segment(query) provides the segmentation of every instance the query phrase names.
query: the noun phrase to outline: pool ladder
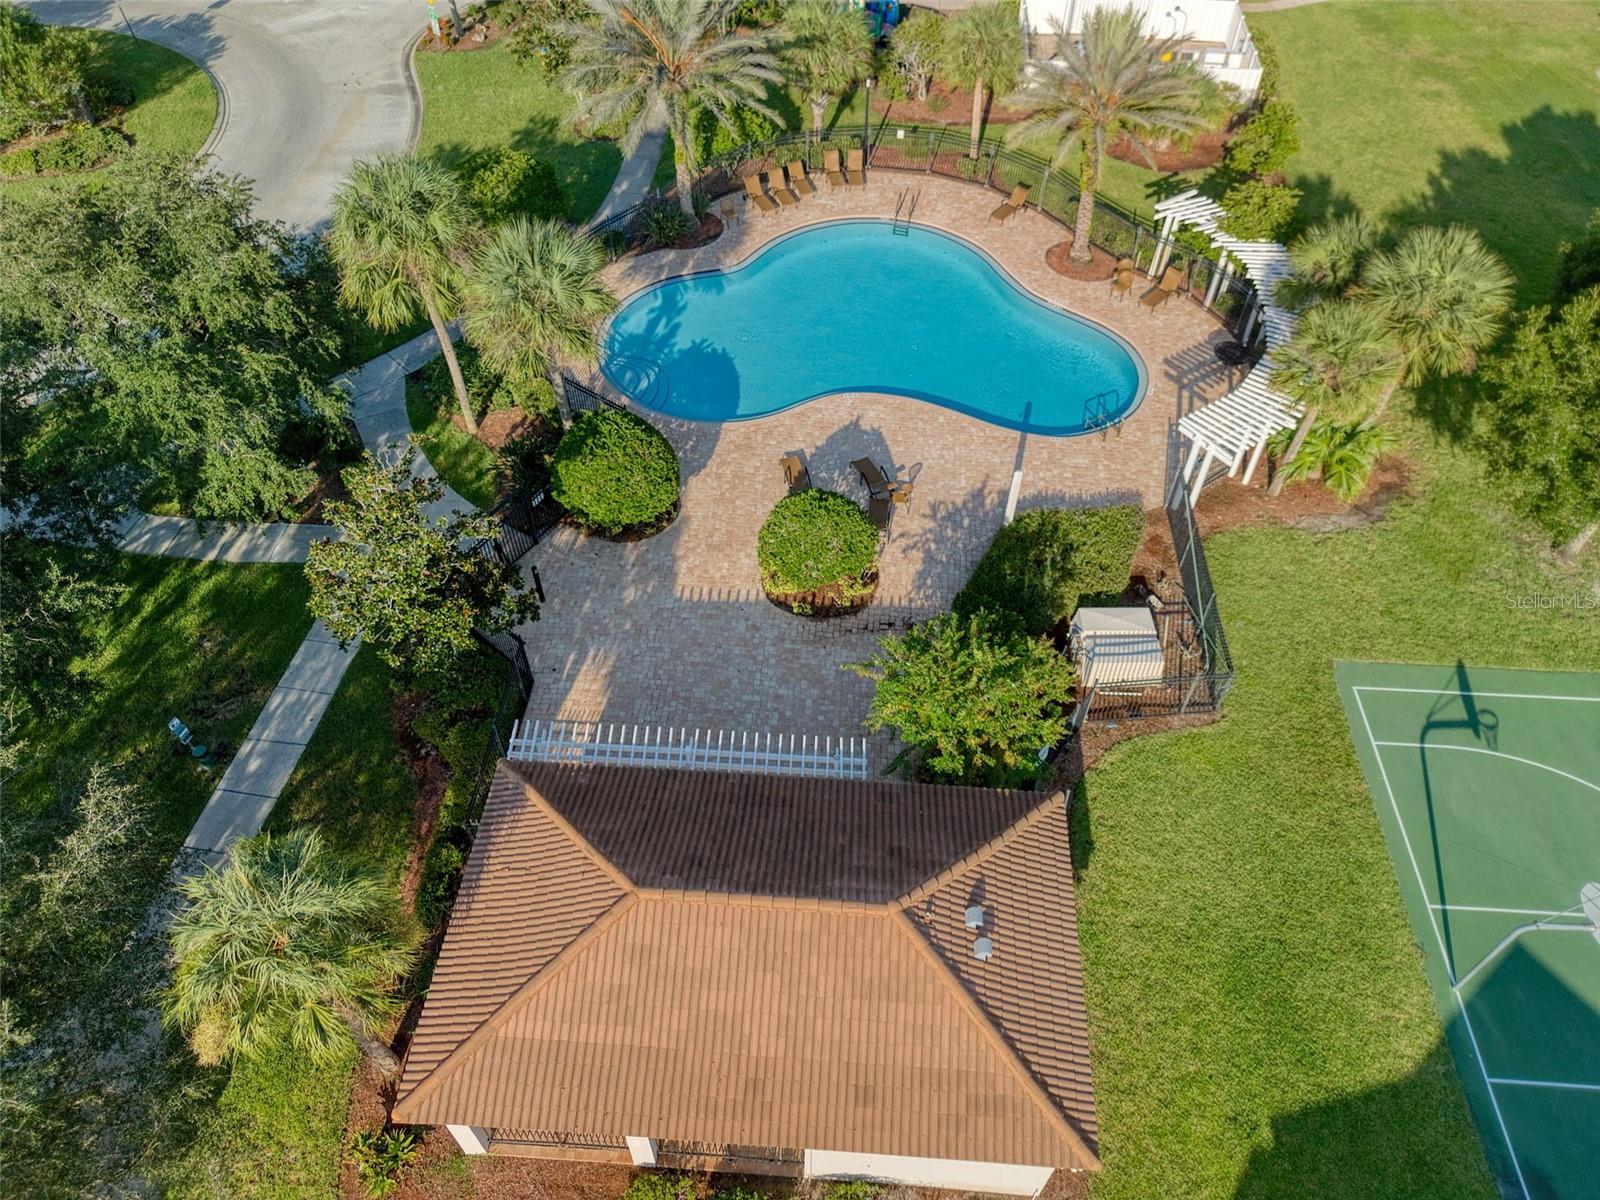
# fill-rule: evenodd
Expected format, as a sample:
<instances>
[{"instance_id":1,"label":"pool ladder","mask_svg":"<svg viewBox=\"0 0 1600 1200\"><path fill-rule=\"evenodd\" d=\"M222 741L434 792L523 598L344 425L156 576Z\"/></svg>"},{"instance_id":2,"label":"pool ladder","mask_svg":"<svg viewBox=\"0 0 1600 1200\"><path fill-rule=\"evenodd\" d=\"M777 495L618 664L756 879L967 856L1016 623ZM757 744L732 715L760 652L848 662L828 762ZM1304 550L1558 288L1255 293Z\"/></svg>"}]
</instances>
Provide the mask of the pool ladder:
<instances>
[{"instance_id":1,"label":"pool ladder","mask_svg":"<svg viewBox=\"0 0 1600 1200\"><path fill-rule=\"evenodd\" d=\"M920 190L914 191L908 188L902 190L898 199L892 227L892 235L908 237L916 205L920 195Z\"/></svg>"}]
</instances>

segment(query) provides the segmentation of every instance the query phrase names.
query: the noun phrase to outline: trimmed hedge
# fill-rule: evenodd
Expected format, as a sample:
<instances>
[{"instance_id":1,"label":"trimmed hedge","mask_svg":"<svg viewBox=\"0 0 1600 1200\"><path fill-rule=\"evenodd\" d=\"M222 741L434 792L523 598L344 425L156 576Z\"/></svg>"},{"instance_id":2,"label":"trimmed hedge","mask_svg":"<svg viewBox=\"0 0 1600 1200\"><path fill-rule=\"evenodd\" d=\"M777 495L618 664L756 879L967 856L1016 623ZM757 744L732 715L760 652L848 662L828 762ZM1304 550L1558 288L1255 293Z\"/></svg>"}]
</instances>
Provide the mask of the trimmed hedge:
<instances>
[{"instance_id":1,"label":"trimmed hedge","mask_svg":"<svg viewBox=\"0 0 1600 1200\"><path fill-rule=\"evenodd\" d=\"M679 493L679 470L676 455L667 439L652 425L630 412L608 408L581 414L563 436L554 453L550 467L552 495L582 526L609 537L664 524L675 511Z\"/></svg>"},{"instance_id":2,"label":"trimmed hedge","mask_svg":"<svg viewBox=\"0 0 1600 1200\"><path fill-rule=\"evenodd\" d=\"M565 203L555 169L548 163L518 149L503 147L474 154L457 170L469 200L488 224L494 225L520 214L534 218L557 219L564 215Z\"/></svg>"},{"instance_id":3,"label":"trimmed hedge","mask_svg":"<svg viewBox=\"0 0 1600 1200\"><path fill-rule=\"evenodd\" d=\"M953 611L965 617L984 609L1036 636L1050 633L1083 604L1112 602L1125 590L1132 561L1143 537L1144 517L1137 505L1119 505L1100 508L1029 510L998 532L968 581L952 602Z\"/></svg>"},{"instance_id":4,"label":"trimmed hedge","mask_svg":"<svg viewBox=\"0 0 1600 1200\"><path fill-rule=\"evenodd\" d=\"M813 488L788 496L775 505L758 534L758 561L764 587L770 595L790 595L837 587L844 601L870 592L870 578L877 561L879 534L859 504L839 493Z\"/></svg>"},{"instance_id":5,"label":"trimmed hedge","mask_svg":"<svg viewBox=\"0 0 1600 1200\"><path fill-rule=\"evenodd\" d=\"M11 151L0 157L0 175L19 176L49 172L69 173L88 169L129 148L127 140L113 128L80 123L72 126L32 147Z\"/></svg>"}]
</instances>

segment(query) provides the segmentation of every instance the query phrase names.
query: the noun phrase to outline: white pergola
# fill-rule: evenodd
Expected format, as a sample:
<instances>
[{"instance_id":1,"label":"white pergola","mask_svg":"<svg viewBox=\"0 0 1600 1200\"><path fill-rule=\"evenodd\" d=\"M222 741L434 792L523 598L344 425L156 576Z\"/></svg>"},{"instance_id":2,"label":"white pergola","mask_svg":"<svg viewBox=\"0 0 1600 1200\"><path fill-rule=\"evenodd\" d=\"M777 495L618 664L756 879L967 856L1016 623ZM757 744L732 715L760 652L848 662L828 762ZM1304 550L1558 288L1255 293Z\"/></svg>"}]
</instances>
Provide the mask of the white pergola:
<instances>
[{"instance_id":1,"label":"white pergola","mask_svg":"<svg viewBox=\"0 0 1600 1200\"><path fill-rule=\"evenodd\" d=\"M1276 285L1291 273L1287 250L1277 242L1240 240L1220 230L1224 212L1218 203L1191 190L1157 203L1155 213L1160 222L1158 246L1148 274L1158 279L1170 260L1177 228L1186 223L1205 233L1213 242L1239 262L1255 285L1262 304L1247 317L1238 341L1248 346L1259 325L1264 331L1266 351L1240 384L1222 398L1203 405L1180 418L1179 429L1190 444L1181 474L1193 505L1214 462L1227 462L1230 478L1243 469L1243 483L1251 479L1272 434L1298 424L1300 407L1270 387L1274 348L1292 336L1296 315L1274 303ZM1205 300L1209 307L1228 276L1230 262L1224 258L1222 269L1214 275Z\"/></svg>"}]
</instances>

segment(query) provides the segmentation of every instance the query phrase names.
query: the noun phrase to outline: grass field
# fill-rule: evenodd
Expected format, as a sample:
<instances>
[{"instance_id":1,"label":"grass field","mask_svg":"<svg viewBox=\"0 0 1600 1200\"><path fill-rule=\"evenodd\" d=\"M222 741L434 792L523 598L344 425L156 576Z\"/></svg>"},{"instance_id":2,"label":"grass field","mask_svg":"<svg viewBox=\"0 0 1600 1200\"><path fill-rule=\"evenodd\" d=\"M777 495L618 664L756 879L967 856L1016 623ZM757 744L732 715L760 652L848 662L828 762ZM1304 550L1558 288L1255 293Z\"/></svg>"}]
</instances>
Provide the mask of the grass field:
<instances>
[{"instance_id":1,"label":"grass field","mask_svg":"<svg viewBox=\"0 0 1600 1200\"><path fill-rule=\"evenodd\" d=\"M1600 786L1600 674L1484 670L1467 664L1422 666L1342 661L1335 669L1354 745L1363 767L1456 1064L1492 1166L1505 1194L1530 1200L1580 1200L1600 1177L1600 1149L1589 1134L1600 1117L1600 948L1585 891L1600 888L1600 823L1593 819Z\"/></svg>"},{"instance_id":2,"label":"grass field","mask_svg":"<svg viewBox=\"0 0 1600 1200\"><path fill-rule=\"evenodd\" d=\"M1404 225L1458 222L1477 229L1517 272L1521 302L1541 301L1549 291L1557 245L1578 233L1600 201L1600 53L1600 7L1589 3L1473 0L1343 0L1275 13L1252 13L1248 20L1277 51L1282 63L1282 91L1303 116L1303 147L1288 169L1293 182L1305 190L1307 220L1351 206L1382 222Z\"/></svg>"},{"instance_id":3,"label":"grass field","mask_svg":"<svg viewBox=\"0 0 1600 1200\"><path fill-rule=\"evenodd\" d=\"M584 139L566 127L573 97L546 79L534 65L517 63L502 43L480 50L447 54L420 52L414 57L424 103L424 120L417 152L454 166L472 152L506 145L523 150L553 165L562 187L568 219L581 224L593 214L606 195L622 159L615 142Z\"/></svg>"},{"instance_id":4,"label":"grass field","mask_svg":"<svg viewBox=\"0 0 1600 1200\"><path fill-rule=\"evenodd\" d=\"M409 379L406 384L406 402L408 418L420 446L442 479L466 499L483 509L493 508L500 492L497 458L493 450L452 422L451 416L458 410L453 395L431 396L424 383Z\"/></svg>"},{"instance_id":5,"label":"grass field","mask_svg":"<svg viewBox=\"0 0 1600 1200\"><path fill-rule=\"evenodd\" d=\"M135 148L186 154L197 153L209 135L216 118L217 96L209 77L199 66L177 52L144 40L106 31L74 30L73 34L89 44L91 69L97 73L117 76L131 85L136 99L123 116L122 128L132 137ZM31 178L0 185L0 196L28 190L74 186L94 172Z\"/></svg>"},{"instance_id":6,"label":"grass field","mask_svg":"<svg viewBox=\"0 0 1600 1200\"><path fill-rule=\"evenodd\" d=\"M1095 1200L1278 1200L1329 1196L1492 1200L1496 1193L1449 1056L1370 797L1347 736L1332 670L1337 657L1552 668L1600 660L1600 624L1591 611L1517 607L1527 594L1574 593L1591 585L1595 560L1570 573L1556 568L1533 534L1494 506L1471 459L1425 446L1413 435L1421 476L1384 522L1369 530L1323 536L1266 526L1218 533L1206 544L1240 678L1219 725L1123 743L1092 769L1085 782L1077 852L1084 861L1079 911L1105 1166L1092 1191Z\"/></svg>"}]
</instances>

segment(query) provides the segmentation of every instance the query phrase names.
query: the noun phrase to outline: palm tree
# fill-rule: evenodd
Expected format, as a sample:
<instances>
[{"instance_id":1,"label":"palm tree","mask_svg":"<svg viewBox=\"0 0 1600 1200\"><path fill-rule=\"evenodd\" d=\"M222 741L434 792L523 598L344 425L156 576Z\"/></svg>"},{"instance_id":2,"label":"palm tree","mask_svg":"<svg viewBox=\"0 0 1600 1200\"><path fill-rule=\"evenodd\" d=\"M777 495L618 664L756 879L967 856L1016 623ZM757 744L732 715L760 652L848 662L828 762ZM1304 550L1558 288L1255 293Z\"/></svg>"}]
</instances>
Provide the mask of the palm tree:
<instances>
[{"instance_id":1,"label":"palm tree","mask_svg":"<svg viewBox=\"0 0 1600 1200\"><path fill-rule=\"evenodd\" d=\"M456 310L461 274L459 259L475 228L469 206L454 174L435 163L408 156L388 156L357 163L334 197L329 245L339 270L341 295L378 329L394 330L414 319L419 305L428 315L446 360L459 407L468 430L476 434L476 420L446 322Z\"/></svg>"},{"instance_id":2,"label":"palm tree","mask_svg":"<svg viewBox=\"0 0 1600 1200\"><path fill-rule=\"evenodd\" d=\"M1415 384L1428 374L1446 375L1471 373L1477 365L1477 353L1499 335L1513 295L1514 279L1503 261L1484 244L1476 232L1454 225L1445 228L1425 227L1409 231L1396 249L1375 254L1362 273L1359 289L1365 301L1382 313L1401 349L1407 383Z\"/></svg>"},{"instance_id":3,"label":"palm tree","mask_svg":"<svg viewBox=\"0 0 1600 1200\"><path fill-rule=\"evenodd\" d=\"M943 69L954 83L973 92L969 157L975 160L979 155L983 114L989 95L1011 91L1021 73L1024 59L1018 11L1015 4L999 2L979 4L958 13L949 19L945 29Z\"/></svg>"},{"instance_id":4,"label":"palm tree","mask_svg":"<svg viewBox=\"0 0 1600 1200\"><path fill-rule=\"evenodd\" d=\"M1335 422L1352 423L1369 419L1381 410L1398 382L1401 366L1399 349L1380 312L1365 304L1349 299L1328 301L1313 306L1303 314L1290 341L1274 350L1272 385L1303 405L1303 415L1282 460L1286 464L1294 462L1319 415ZM1280 469L1269 488L1269 495L1278 495L1289 475Z\"/></svg>"},{"instance_id":5,"label":"palm tree","mask_svg":"<svg viewBox=\"0 0 1600 1200\"><path fill-rule=\"evenodd\" d=\"M781 80L768 34L735 32L732 17L738 0L587 0L598 21L563 24L560 31L572 40L571 62L562 74L563 85L579 96L579 119L598 124L624 122L623 151L631 154L654 121L664 120L673 138L678 199L683 213L694 218L692 183L695 172L693 122L699 110L710 111L721 124L733 131L732 111L741 106L753 109L781 124L781 120L766 102L767 85Z\"/></svg>"},{"instance_id":6,"label":"palm tree","mask_svg":"<svg viewBox=\"0 0 1600 1200\"><path fill-rule=\"evenodd\" d=\"M861 12L840 6L832 0L794 0L784 12L782 58L786 72L795 84L803 88L812 111L814 136L821 137L823 115L830 100L863 78L872 64L873 42Z\"/></svg>"},{"instance_id":7,"label":"palm tree","mask_svg":"<svg viewBox=\"0 0 1600 1200\"><path fill-rule=\"evenodd\" d=\"M179 891L191 904L175 919L170 935L177 968L163 1003L164 1020L184 1030L200 1063L210 1065L286 1043L317 1061L327 1062L353 1041L388 1075L399 1069L396 1057L375 1035L400 1009L392 988L414 963L413 943L395 932L392 916L396 903L392 889L374 873L344 864L327 850L317 830L300 829L283 835L261 834L235 844L224 865L180 882Z\"/></svg>"},{"instance_id":8,"label":"palm tree","mask_svg":"<svg viewBox=\"0 0 1600 1200\"><path fill-rule=\"evenodd\" d=\"M497 228L474 260L464 291L463 331L491 369L526 381L549 371L558 358L594 362L599 350L598 331L602 320L617 309L617 300L598 276L607 260L595 240L559 221L531 220L519 216Z\"/></svg>"},{"instance_id":9,"label":"palm tree","mask_svg":"<svg viewBox=\"0 0 1600 1200\"><path fill-rule=\"evenodd\" d=\"M1062 166L1076 151L1080 156L1080 197L1070 258L1082 263L1091 260L1090 235L1095 198L1107 147L1126 135L1153 168L1156 160L1150 138L1192 131L1202 125L1208 87L1195 70L1174 55L1180 39L1149 40L1141 30L1140 17L1131 9L1096 9L1086 20L1081 39L1075 43L1057 24L1060 60L1044 64L1021 92L1022 100L1037 111L1010 131L1014 140L1048 132L1058 141L1051 165Z\"/></svg>"},{"instance_id":10,"label":"palm tree","mask_svg":"<svg viewBox=\"0 0 1600 1200\"><path fill-rule=\"evenodd\" d=\"M1298 309L1312 303L1343 296L1358 279L1363 264L1379 239L1377 229L1358 212L1323 222L1308 229L1291 244L1288 254L1294 275L1278 283L1273 299L1287 307Z\"/></svg>"}]
</instances>

